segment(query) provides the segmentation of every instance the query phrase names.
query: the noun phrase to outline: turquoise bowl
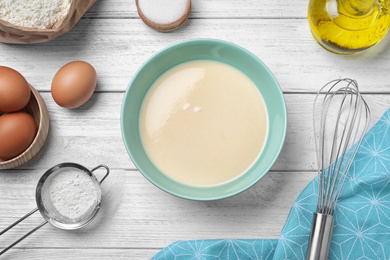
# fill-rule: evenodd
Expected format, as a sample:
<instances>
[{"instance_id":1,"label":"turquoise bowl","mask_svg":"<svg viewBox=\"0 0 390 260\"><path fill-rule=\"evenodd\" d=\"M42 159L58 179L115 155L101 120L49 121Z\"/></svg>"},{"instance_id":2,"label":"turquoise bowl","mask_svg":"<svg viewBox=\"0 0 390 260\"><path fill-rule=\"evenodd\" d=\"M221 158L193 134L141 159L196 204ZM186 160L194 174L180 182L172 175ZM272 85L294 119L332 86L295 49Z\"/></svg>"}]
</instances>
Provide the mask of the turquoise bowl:
<instances>
[{"instance_id":1,"label":"turquoise bowl","mask_svg":"<svg viewBox=\"0 0 390 260\"><path fill-rule=\"evenodd\" d=\"M281 151L285 138L287 121L286 108L282 92L274 76L262 61L248 51L239 46L225 41L210 39L200 39L182 42L168 47L155 54L141 66L132 79L125 94L122 106L121 117L121 127L124 143L129 154L138 170L152 183L163 190L177 196L188 199L205 201L226 198L246 190L261 179L270 169ZM144 98L154 81L166 71L182 63L195 60L212 60L222 62L238 69L247 75L256 85L263 97L268 111L269 121L269 131L266 144L260 157L246 173L231 181L217 186L203 187L189 186L172 180L157 169L148 157L142 145L139 128L139 121L140 109Z\"/></svg>"}]
</instances>

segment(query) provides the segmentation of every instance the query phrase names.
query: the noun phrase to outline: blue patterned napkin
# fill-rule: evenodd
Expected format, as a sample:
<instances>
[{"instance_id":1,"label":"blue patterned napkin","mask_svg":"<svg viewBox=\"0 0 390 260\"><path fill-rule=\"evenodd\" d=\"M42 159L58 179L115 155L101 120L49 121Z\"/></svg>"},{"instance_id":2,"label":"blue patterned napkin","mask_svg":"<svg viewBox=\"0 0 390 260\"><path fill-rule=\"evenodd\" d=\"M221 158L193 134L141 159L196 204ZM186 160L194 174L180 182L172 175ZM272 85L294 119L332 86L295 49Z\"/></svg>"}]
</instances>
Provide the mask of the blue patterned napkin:
<instances>
[{"instance_id":1,"label":"blue patterned napkin","mask_svg":"<svg viewBox=\"0 0 390 260\"><path fill-rule=\"evenodd\" d=\"M390 130L390 108L366 135L350 169L337 205L334 220L334 228L330 250L329 259L361 259L390 260ZM203 240L181 241L173 243L153 257L152 259L173 259L177 260L192 259L229 259L272 259L276 260L287 259L305 259L311 227L312 220L317 201L318 181L316 177L302 192L293 205L279 240Z\"/></svg>"}]
</instances>

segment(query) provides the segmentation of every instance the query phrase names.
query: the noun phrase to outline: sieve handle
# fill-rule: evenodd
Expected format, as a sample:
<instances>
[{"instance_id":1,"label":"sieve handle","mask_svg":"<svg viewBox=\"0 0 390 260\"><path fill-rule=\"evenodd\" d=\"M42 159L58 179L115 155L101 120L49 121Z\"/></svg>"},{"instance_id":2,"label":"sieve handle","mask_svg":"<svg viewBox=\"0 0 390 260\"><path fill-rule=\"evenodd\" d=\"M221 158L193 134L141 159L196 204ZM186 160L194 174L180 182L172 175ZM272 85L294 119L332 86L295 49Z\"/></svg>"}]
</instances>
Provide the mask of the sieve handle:
<instances>
[{"instance_id":1,"label":"sieve handle","mask_svg":"<svg viewBox=\"0 0 390 260\"><path fill-rule=\"evenodd\" d=\"M6 252L20 242L33 233L49 222L45 221L27 233L23 236L7 247L0 252L0 256ZM38 208L35 208L35 209L28 213L24 216L6 228L0 232L0 236L4 234L6 232L31 215L38 211Z\"/></svg>"},{"instance_id":2,"label":"sieve handle","mask_svg":"<svg viewBox=\"0 0 390 260\"><path fill-rule=\"evenodd\" d=\"M100 168L104 168L106 169L106 173L102 179L100 180L100 184L102 184L105 179L106 179L110 172L110 170L108 166L103 164L99 165L92 169L91 172L93 172L98 169Z\"/></svg>"}]
</instances>

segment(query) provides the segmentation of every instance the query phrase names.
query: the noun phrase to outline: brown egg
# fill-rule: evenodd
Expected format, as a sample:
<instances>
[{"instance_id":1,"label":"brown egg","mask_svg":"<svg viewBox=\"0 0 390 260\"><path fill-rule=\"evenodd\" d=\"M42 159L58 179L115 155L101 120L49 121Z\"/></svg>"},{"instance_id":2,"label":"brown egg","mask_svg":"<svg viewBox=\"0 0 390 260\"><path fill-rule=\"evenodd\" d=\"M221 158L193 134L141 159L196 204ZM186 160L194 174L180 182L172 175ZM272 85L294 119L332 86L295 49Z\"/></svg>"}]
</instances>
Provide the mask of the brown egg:
<instances>
[{"instance_id":1,"label":"brown egg","mask_svg":"<svg viewBox=\"0 0 390 260\"><path fill-rule=\"evenodd\" d=\"M32 116L24 112L15 112L11 113L7 113L0 116L0 159L5 161L14 158L22 153L30 146L34 139L36 135L37 131L37 126Z\"/></svg>"},{"instance_id":2,"label":"brown egg","mask_svg":"<svg viewBox=\"0 0 390 260\"><path fill-rule=\"evenodd\" d=\"M67 64L60 68L54 77L52 82L51 89L52 96L56 103L61 106L70 109L78 107L82 105L88 101L91 97L96 87L97 79L96 71L89 63L82 61L74 61Z\"/></svg>"},{"instance_id":3,"label":"brown egg","mask_svg":"<svg viewBox=\"0 0 390 260\"><path fill-rule=\"evenodd\" d=\"M31 93L28 83L25 79L20 73L13 69L4 66L0 66L0 111L7 112L12 112L20 110L27 105L30 99Z\"/></svg>"}]
</instances>

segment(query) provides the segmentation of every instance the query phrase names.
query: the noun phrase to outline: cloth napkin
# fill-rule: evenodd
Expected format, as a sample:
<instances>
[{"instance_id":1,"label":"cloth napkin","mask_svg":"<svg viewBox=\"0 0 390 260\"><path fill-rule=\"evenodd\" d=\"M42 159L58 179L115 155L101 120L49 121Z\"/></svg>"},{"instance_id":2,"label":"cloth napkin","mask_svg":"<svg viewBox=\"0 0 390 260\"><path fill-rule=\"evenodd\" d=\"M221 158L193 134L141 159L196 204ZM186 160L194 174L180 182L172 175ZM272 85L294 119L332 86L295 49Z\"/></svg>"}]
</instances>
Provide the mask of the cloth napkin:
<instances>
[{"instance_id":1,"label":"cloth napkin","mask_svg":"<svg viewBox=\"0 0 390 260\"><path fill-rule=\"evenodd\" d=\"M366 135L348 173L343 189L336 207L334 219L334 229L330 248L329 259L361 259L390 260L390 130L390 108ZM272 259L276 260L287 259L305 259L313 216L317 202L318 180L316 177L302 192L292 206L288 218L282 231L279 240L250 240L246 239L228 240L202 240L180 241L173 243L155 255L152 259L173 259L177 260L192 259L229 259Z\"/></svg>"}]
</instances>

